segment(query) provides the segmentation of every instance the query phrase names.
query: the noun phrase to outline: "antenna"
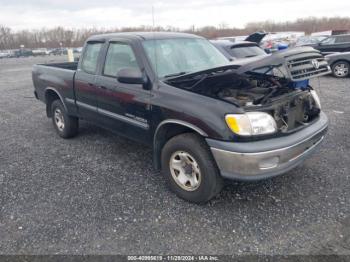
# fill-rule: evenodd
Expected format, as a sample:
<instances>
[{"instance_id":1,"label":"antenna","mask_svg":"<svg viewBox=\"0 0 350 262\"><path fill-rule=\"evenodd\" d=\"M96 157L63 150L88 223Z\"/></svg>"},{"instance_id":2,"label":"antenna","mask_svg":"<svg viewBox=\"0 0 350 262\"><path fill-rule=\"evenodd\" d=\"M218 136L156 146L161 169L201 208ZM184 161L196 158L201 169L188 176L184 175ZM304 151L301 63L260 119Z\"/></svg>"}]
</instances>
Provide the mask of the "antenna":
<instances>
[{"instance_id":1,"label":"antenna","mask_svg":"<svg viewBox=\"0 0 350 262\"><path fill-rule=\"evenodd\" d=\"M155 67L156 79L156 83L158 83L158 67L157 50L157 43L155 37L155 14L154 5L152 5L152 27L153 37L154 51Z\"/></svg>"},{"instance_id":2,"label":"antenna","mask_svg":"<svg viewBox=\"0 0 350 262\"><path fill-rule=\"evenodd\" d=\"M152 5L152 22L153 28L152 26L152 31L154 31L155 25L155 20L154 9L154 5Z\"/></svg>"}]
</instances>

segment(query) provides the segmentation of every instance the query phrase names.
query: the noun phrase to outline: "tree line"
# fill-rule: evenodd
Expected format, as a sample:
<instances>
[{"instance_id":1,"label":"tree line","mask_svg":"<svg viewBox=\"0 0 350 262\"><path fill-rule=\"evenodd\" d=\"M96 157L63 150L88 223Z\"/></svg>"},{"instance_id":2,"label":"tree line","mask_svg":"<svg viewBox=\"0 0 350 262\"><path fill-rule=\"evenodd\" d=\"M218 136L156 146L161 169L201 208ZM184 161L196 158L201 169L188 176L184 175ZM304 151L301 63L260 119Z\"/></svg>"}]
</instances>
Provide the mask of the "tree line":
<instances>
[{"instance_id":1,"label":"tree line","mask_svg":"<svg viewBox=\"0 0 350 262\"><path fill-rule=\"evenodd\" d=\"M15 31L4 25L0 25L0 49L18 49L22 45L26 48L41 48L74 47L82 46L85 40L90 36L95 34L115 32L140 31L169 31L193 33L208 38L212 38L228 36L246 35L258 31L274 32L281 31L302 31L308 34L315 32L331 30L350 30L350 17L344 17L320 18L311 17L298 19L290 22L276 22L272 21L256 22L249 23L242 29L227 26L225 23L218 26L209 26L198 28L192 27L186 30L182 30L174 27L158 27L154 28L150 26L131 27L107 29L96 28L74 29L67 29L62 27L58 27L50 29L32 30L27 30Z\"/></svg>"}]
</instances>

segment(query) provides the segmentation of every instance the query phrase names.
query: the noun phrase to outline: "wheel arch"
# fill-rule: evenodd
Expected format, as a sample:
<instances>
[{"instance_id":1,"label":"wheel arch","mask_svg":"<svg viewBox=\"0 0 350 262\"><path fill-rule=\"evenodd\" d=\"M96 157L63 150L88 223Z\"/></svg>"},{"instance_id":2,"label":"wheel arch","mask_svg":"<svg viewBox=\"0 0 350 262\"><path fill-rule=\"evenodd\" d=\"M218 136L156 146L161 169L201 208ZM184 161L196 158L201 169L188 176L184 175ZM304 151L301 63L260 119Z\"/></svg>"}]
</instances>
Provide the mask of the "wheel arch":
<instances>
[{"instance_id":1,"label":"wheel arch","mask_svg":"<svg viewBox=\"0 0 350 262\"><path fill-rule=\"evenodd\" d=\"M338 63L339 62L345 62L349 64L350 64L350 60L347 60L343 58L340 58L334 61L330 64L331 68L333 68L334 64Z\"/></svg>"},{"instance_id":2,"label":"wheel arch","mask_svg":"<svg viewBox=\"0 0 350 262\"><path fill-rule=\"evenodd\" d=\"M66 111L68 111L65 103L63 98L59 93L58 91L53 88L49 87L45 89L45 97L46 111L47 117L52 117L51 106L52 102L56 100L60 100L62 103Z\"/></svg>"},{"instance_id":3,"label":"wheel arch","mask_svg":"<svg viewBox=\"0 0 350 262\"><path fill-rule=\"evenodd\" d=\"M172 119L168 119L161 122L156 129L153 140L153 164L156 170L159 170L161 167L161 152L163 147L169 139L177 135L185 133L195 133L203 137L208 137L207 133L200 128L190 123L184 121Z\"/></svg>"}]
</instances>

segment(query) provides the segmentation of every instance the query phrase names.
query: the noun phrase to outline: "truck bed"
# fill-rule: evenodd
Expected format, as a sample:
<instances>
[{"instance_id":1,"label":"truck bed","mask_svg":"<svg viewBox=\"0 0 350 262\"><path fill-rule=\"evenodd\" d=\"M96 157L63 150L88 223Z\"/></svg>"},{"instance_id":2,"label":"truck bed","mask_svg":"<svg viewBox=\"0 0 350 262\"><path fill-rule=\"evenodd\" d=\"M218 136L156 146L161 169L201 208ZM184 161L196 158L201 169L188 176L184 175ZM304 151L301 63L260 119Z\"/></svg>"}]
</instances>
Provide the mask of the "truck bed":
<instances>
[{"instance_id":1,"label":"truck bed","mask_svg":"<svg viewBox=\"0 0 350 262\"><path fill-rule=\"evenodd\" d=\"M75 101L74 86L74 79L78 64L77 62L66 62L64 63L38 64L33 66L32 76L35 90L35 96L42 101L46 102L48 92L54 92L60 97L64 104L69 108L71 112L74 112L76 109L74 104L67 104L66 100Z\"/></svg>"},{"instance_id":2,"label":"truck bed","mask_svg":"<svg viewBox=\"0 0 350 262\"><path fill-rule=\"evenodd\" d=\"M78 62L65 62L63 63L58 63L44 64L40 64L40 66L44 66L51 67L59 68L63 69L72 70L76 71L78 66Z\"/></svg>"}]
</instances>

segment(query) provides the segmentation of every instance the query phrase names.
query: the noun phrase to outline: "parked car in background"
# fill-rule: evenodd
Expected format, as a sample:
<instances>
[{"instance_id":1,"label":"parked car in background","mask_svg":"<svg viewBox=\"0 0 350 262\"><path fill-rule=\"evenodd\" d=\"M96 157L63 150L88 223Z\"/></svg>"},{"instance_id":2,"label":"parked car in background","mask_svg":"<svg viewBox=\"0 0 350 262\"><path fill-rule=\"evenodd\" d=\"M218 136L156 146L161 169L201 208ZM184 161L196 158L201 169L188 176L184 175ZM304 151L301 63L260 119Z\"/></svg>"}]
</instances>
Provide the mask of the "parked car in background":
<instances>
[{"instance_id":1,"label":"parked car in background","mask_svg":"<svg viewBox=\"0 0 350 262\"><path fill-rule=\"evenodd\" d=\"M77 48L73 48L73 53L76 54L81 54L83 49L83 47L79 47Z\"/></svg>"},{"instance_id":2,"label":"parked car in background","mask_svg":"<svg viewBox=\"0 0 350 262\"><path fill-rule=\"evenodd\" d=\"M211 40L211 43L223 54L231 61L239 59L243 59L260 56L265 56L268 54L258 45L267 33L262 33L258 32L244 38L244 40L240 40L228 38L221 38L217 40Z\"/></svg>"},{"instance_id":3,"label":"parked car in background","mask_svg":"<svg viewBox=\"0 0 350 262\"><path fill-rule=\"evenodd\" d=\"M33 56L45 56L50 54L50 51L48 49L44 48L40 48L32 50Z\"/></svg>"},{"instance_id":4,"label":"parked car in background","mask_svg":"<svg viewBox=\"0 0 350 262\"><path fill-rule=\"evenodd\" d=\"M271 53L290 47L294 47L297 40L299 38L305 35L305 33L304 32L292 31L286 32L271 32L267 34L261 42L260 45L267 53Z\"/></svg>"},{"instance_id":5,"label":"parked car in background","mask_svg":"<svg viewBox=\"0 0 350 262\"><path fill-rule=\"evenodd\" d=\"M346 52L350 51L350 34L346 34L342 35L335 35L329 36L317 43L306 44L303 46L311 46L316 49L322 52L324 55L336 52Z\"/></svg>"},{"instance_id":6,"label":"parked car in background","mask_svg":"<svg viewBox=\"0 0 350 262\"><path fill-rule=\"evenodd\" d=\"M19 50L15 50L13 54L13 57L19 58L20 57L28 57L33 56L33 52L29 49L17 49Z\"/></svg>"},{"instance_id":7,"label":"parked car in background","mask_svg":"<svg viewBox=\"0 0 350 262\"><path fill-rule=\"evenodd\" d=\"M18 50L14 49L11 49L13 50L8 50L9 54L9 58L15 58L16 56L16 51Z\"/></svg>"},{"instance_id":8,"label":"parked car in background","mask_svg":"<svg viewBox=\"0 0 350 262\"><path fill-rule=\"evenodd\" d=\"M0 51L0 59L5 58L9 58L10 57L10 53L6 51Z\"/></svg>"},{"instance_id":9,"label":"parked car in background","mask_svg":"<svg viewBox=\"0 0 350 262\"><path fill-rule=\"evenodd\" d=\"M232 61L233 60L249 58L259 56L266 56L267 54L257 43L245 41L241 41L233 42L229 40L211 40L211 43L223 54L230 60Z\"/></svg>"},{"instance_id":10,"label":"parked car in background","mask_svg":"<svg viewBox=\"0 0 350 262\"><path fill-rule=\"evenodd\" d=\"M350 52L343 52L341 53L336 53L330 54L325 56L326 61L327 61L331 68L333 76L340 78L343 78L349 76L350 60Z\"/></svg>"},{"instance_id":11,"label":"parked car in background","mask_svg":"<svg viewBox=\"0 0 350 262\"><path fill-rule=\"evenodd\" d=\"M273 40L263 41L260 46L264 49L266 53L273 53L282 49L285 49L289 47L290 45L290 44L287 40L279 39L275 39L277 40Z\"/></svg>"},{"instance_id":12,"label":"parked car in background","mask_svg":"<svg viewBox=\"0 0 350 262\"><path fill-rule=\"evenodd\" d=\"M234 36L230 37L220 37L215 40L229 40L233 42L238 41L243 41L249 36Z\"/></svg>"},{"instance_id":13,"label":"parked car in background","mask_svg":"<svg viewBox=\"0 0 350 262\"><path fill-rule=\"evenodd\" d=\"M295 82L330 73L328 65L319 51L309 47L288 49L249 63L244 59L232 63L208 41L198 36L178 33L143 32L139 33L124 33L93 36L87 40L80 62L34 65L32 75L35 97L45 103L47 116L51 118L55 129L60 137L67 138L77 135L79 127L79 119L88 120L114 132L152 147L152 152L154 167L161 170L171 189L181 198L198 203L207 201L220 192L226 179L236 179L248 181L263 179L284 173L299 165L313 153L326 135L328 123L327 117L321 110L320 102L316 92L310 85L296 87Z\"/></svg>"},{"instance_id":14,"label":"parked car in background","mask_svg":"<svg viewBox=\"0 0 350 262\"><path fill-rule=\"evenodd\" d=\"M302 36L298 38L295 45L298 46L305 46L309 45L310 46L315 45L315 46L319 44L322 40L326 39L329 36Z\"/></svg>"},{"instance_id":15,"label":"parked car in background","mask_svg":"<svg viewBox=\"0 0 350 262\"><path fill-rule=\"evenodd\" d=\"M65 48L57 48L50 50L50 55L60 56L61 55L67 55L67 49Z\"/></svg>"}]
</instances>

